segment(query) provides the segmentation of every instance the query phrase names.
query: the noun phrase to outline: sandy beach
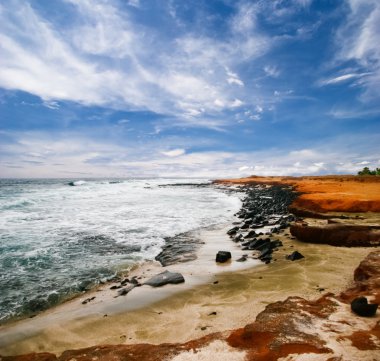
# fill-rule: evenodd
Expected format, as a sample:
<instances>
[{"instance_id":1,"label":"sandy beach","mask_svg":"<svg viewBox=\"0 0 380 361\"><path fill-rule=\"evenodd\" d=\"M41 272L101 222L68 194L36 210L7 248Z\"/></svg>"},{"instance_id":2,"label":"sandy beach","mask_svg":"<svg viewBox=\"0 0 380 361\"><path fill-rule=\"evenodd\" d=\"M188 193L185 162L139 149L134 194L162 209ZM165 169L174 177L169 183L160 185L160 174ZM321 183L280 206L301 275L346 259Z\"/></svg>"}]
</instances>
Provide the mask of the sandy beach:
<instances>
[{"instance_id":1,"label":"sandy beach","mask_svg":"<svg viewBox=\"0 0 380 361\"><path fill-rule=\"evenodd\" d=\"M156 289L146 286L138 287L127 295L115 298L115 291L109 289L113 284L108 284L35 317L0 327L0 347L2 356L23 354L34 352L47 352L59 355L67 349L77 349L99 345L117 345L183 343L217 333L239 328L254 320L268 305L295 296L310 300L317 299L325 293L337 294L353 285L353 273L360 262L372 249L368 247L349 248L301 242L291 236L290 230L286 229L275 237L283 242L283 247L274 253L273 262L265 264L256 259L249 258L246 262L239 263L235 261L245 252L233 242L226 233L230 225L201 231L199 237L204 243L199 251L197 260L165 267L170 271L182 273L186 281L180 285L169 285ZM141 276L141 282L162 271L163 267L156 261L132 271L132 275ZM349 218L359 217L361 222L378 223L377 213L371 213L371 221L364 217L365 213L345 213L339 212L339 216ZM232 261L225 264L215 264L215 255L218 250L232 251ZM306 257L295 262L289 261L284 257L296 250ZM83 305L81 301L96 296L93 301ZM327 224L327 220L309 220L321 224Z\"/></svg>"}]
</instances>

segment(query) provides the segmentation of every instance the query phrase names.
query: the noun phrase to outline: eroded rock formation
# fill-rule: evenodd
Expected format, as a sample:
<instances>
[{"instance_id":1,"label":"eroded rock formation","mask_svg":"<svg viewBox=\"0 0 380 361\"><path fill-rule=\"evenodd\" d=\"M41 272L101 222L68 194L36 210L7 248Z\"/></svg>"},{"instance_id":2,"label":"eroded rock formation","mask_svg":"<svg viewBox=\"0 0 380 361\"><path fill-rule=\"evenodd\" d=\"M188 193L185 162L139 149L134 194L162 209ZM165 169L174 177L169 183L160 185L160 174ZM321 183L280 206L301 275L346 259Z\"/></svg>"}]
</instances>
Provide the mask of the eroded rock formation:
<instances>
[{"instance_id":1,"label":"eroded rock formation","mask_svg":"<svg viewBox=\"0 0 380 361\"><path fill-rule=\"evenodd\" d=\"M254 322L242 328L228 332L211 334L199 339L181 344L169 344L153 345L147 344L125 345L105 345L76 350L65 351L61 356L45 353L17 356L1 357L1 361L104 361L159 361L204 360L212 359L238 361L272 361L287 357L286 360L300 360L299 355L309 355L313 360L334 361L350 361L354 360L375 361L380 353L380 316L378 311L375 317L366 318L355 315L350 308L350 301L355 297L364 296L372 302L380 302L380 249L370 253L355 271L353 286L339 295L326 294L314 302L297 297L291 297L285 300L268 305L264 311L259 314Z\"/></svg>"},{"instance_id":2,"label":"eroded rock formation","mask_svg":"<svg viewBox=\"0 0 380 361\"><path fill-rule=\"evenodd\" d=\"M304 222L296 222L290 226L290 230L291 234L301 241L310 243L323 244L327 244L340 247L372 247L380 245L380 227L378 226L355 225L349 224L340 224L336 223L321 225L310 225Z\"/></svg>"}]
</instances>

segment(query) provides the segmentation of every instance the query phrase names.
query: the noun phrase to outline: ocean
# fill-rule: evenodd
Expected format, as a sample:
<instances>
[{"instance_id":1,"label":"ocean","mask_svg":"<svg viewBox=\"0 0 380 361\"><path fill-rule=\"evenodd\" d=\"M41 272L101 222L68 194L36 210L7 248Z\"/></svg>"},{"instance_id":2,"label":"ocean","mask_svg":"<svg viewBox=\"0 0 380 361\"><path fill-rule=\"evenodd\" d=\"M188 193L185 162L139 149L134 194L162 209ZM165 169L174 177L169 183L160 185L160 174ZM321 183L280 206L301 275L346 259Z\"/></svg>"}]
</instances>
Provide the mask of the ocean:
<instances>
[{"instance_id":1,"label":"ocean","mask_svg":"<svg viewBox=\"0 0 380 361\"><path fill-rule=\"evenodd\" d=\"M136 264L155 258L165 244L165 238L230 221L242 204L237 194L224 191L200 179L140 179L84 180L70 181L66 179L11 180L3 178L0 182L0 323L11 319L30 315L59 303L102 282L106 282L120 272L127 271Z\"/></svg>"}]
</instances>

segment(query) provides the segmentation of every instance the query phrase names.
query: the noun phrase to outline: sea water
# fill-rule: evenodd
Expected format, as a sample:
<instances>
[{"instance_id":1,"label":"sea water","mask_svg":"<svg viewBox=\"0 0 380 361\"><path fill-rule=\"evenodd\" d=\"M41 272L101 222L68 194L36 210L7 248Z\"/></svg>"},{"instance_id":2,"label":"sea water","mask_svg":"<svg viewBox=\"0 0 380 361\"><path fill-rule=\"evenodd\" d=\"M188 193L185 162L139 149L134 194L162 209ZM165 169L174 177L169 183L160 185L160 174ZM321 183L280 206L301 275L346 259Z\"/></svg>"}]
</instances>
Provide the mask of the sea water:
<instances>
[{"instance_id":1,"label":"sea water","mask_svg":"<svg viewBox=\"0 0 380 361\"><path fill-rule=\"evenodd\" d=\"M213 186L195 186L187 183L204 183L206 180L164 179L84 180L56 180L0 180L0 322L16 317L29 315L47 308L114 276L118 272L125 270L138 263L154 259L165 243L164 238L208 226L227 222L239 208L241 203L237 195L225 192Z\"/></svg>"}]
</instances>

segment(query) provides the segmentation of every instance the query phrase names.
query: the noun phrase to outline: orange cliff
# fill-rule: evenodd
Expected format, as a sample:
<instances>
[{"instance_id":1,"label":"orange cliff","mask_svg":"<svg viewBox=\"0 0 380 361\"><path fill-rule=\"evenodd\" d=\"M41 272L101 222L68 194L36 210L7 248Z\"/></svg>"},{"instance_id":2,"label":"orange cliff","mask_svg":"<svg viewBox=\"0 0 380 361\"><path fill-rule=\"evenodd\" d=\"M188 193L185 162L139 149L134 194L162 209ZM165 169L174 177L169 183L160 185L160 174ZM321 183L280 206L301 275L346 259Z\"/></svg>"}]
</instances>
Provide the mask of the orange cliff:
<instances>
[{"instance_id":1,"label":"orange cliff","mask_svg":"<svg viewBox=\"0 0 380 361\"><path fill-rule=\"evenodd\" d=\"M217 183L238 184L266 184L270 185L279 184L292 186L300 194L291 206L292 210L296 210L300 211L305 210L324 213L327 212L380 212L380 177L374 176L345 176L335 175L333 176L316 176L294 177L283 177L279 176L267 177L262 177L254 176L237 179L226 179L214 181Z\"/></svg>"}]
</instances>

